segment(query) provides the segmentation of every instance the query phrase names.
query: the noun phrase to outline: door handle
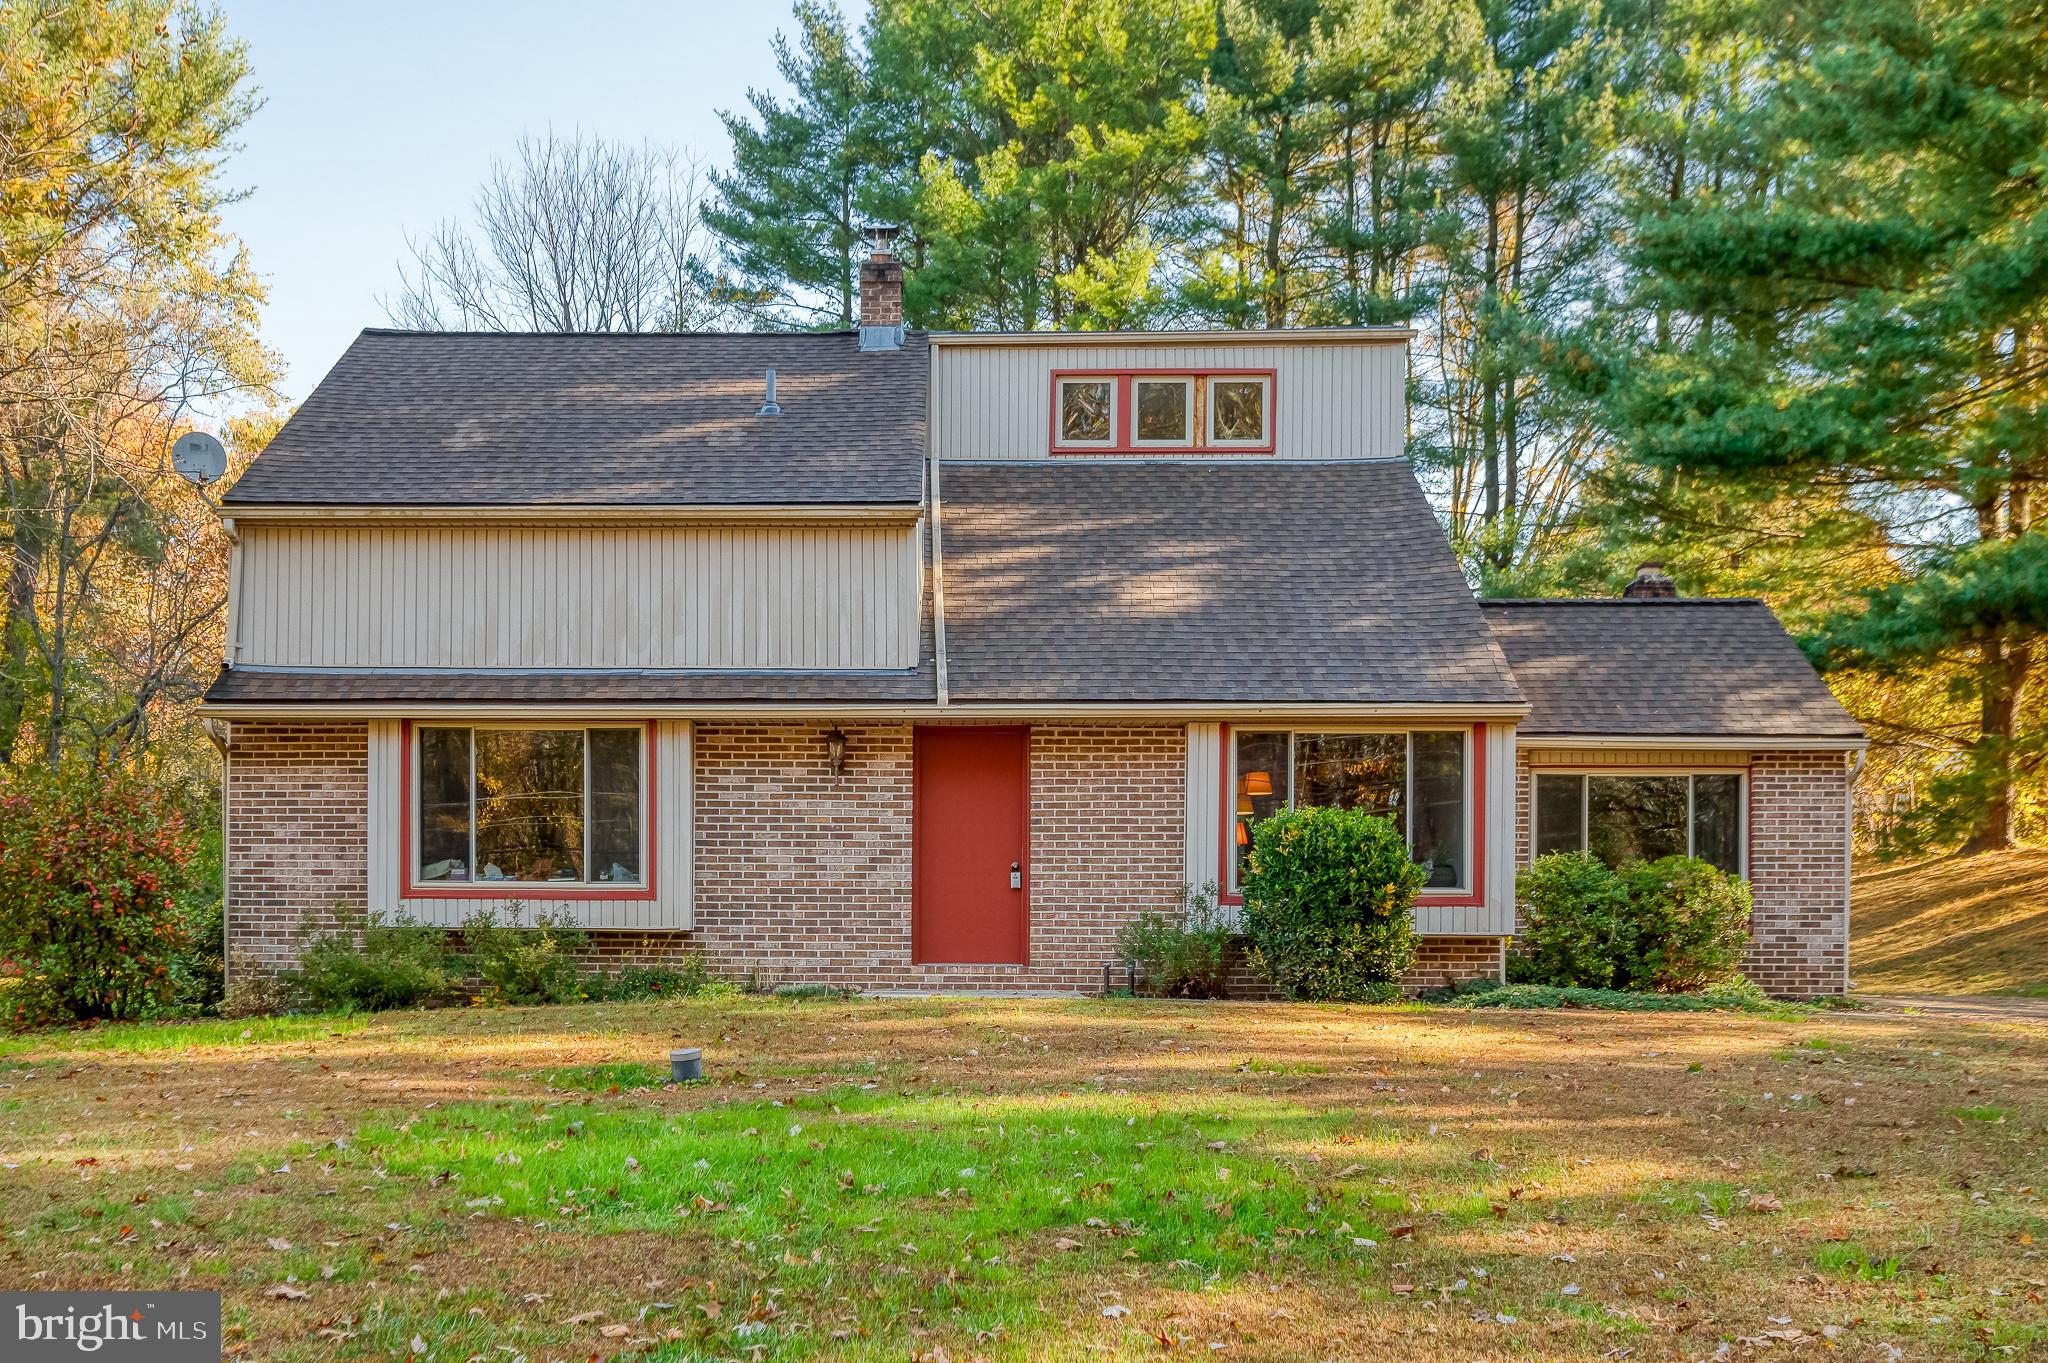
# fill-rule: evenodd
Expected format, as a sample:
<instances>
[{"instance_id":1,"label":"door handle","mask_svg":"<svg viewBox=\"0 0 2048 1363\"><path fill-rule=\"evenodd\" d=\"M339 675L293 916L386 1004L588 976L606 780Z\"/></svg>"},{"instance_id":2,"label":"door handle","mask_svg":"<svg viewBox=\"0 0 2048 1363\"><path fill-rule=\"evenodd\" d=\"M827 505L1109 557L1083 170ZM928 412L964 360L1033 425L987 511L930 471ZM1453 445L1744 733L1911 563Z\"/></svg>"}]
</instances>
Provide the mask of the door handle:
<instances>
[{"instance_id":1,"label":"door handle","mask_svg":"<svg viewBox=\"0 0 2048 1363\"><path fill-rule=\"evenodd\" d=\"M1022 884L1021 863L1013 862L1010 869L1009 878L1009 889L1014 890L1021 890Z\"/></svg>"}]
</instances>

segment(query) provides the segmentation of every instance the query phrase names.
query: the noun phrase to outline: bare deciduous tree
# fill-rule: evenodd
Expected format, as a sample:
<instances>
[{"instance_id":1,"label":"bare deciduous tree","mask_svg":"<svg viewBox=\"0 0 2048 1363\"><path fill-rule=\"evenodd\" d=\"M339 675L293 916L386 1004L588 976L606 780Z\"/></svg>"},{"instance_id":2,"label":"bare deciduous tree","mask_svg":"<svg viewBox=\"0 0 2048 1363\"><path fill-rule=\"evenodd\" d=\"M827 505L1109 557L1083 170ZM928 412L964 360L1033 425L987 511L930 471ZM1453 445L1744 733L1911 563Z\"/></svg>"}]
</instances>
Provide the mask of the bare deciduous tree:
<instances>
[{"instance_id":1,"label":"bare deciduous tree","mask_svg":"<svg viewBox=\"0 0 2048 1363\"><path fill-rule=\"evenodd\" d=\"M428 329L605 332L697 330L715 326L723 319L712 272L703 259L707 236L698 215L701 161L687 152L647 145L635 147L577 135L564 138L551 132L542 138L522 137L510 162L495 162L475 201L472 224L446 220L423 240L408 242L413 264L400 266L400 291L382 303L388 316L399 325Z\"/></svg>"}]
</instances>

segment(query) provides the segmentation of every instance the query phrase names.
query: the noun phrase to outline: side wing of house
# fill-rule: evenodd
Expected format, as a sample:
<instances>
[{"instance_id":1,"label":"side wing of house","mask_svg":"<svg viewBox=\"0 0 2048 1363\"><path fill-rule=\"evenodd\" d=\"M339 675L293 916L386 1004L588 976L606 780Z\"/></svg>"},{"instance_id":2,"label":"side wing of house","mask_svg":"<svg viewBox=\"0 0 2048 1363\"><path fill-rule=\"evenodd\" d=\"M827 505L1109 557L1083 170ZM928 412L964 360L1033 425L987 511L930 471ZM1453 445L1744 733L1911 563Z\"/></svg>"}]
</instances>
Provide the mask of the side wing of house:
<instances>
[{"instance_id":1,"label":"side wing of house","mask_svg":"<svg viewBox=\"0 0 2048 1363\"><path fill-rule=\"evenodd\" d=\"M1590 850L1611 861L1686 853L1749 878L1754 896L1753 943L1744 972L1773 995L1806 996L1841 993L1847 986L1852 782L1866 740L1763 602L1655 597L1614 601L1515 601L1482 603L1532 708L1519 733L1515 754L1516 865L1548 852Z\"/></svg>"}]
</instances>

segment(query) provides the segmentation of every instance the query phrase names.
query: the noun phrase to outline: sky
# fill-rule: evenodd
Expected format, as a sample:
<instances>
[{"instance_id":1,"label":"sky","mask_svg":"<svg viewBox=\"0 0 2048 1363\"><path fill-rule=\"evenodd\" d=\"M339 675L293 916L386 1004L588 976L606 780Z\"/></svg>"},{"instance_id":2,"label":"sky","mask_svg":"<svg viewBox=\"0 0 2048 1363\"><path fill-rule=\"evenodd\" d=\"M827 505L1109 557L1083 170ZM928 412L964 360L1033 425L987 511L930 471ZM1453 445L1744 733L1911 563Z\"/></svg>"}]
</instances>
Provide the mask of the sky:
<instances>
[{"instance_id":1,"label":"sky","mask_svg":"<svg viewBox=\"0 0 2048 1363\"><path fill-rule=\"evenodd\" d=\"M715 111L742 107L749 87L781 91L769 39L791 25L786 0L674 0L670 3L437 0L342 0L223 0L229 26L248 46L264 104L242 131L242 149L226 163L227 183L247 192L224 215L268 285L263 337L283 359L282 397L301 401L361 328L388 322L377 299L394 291L408 231L419 237L445 218L463 215L494 159L507 159L522 132L572 131L686 147L722 165L728 145Z\"/></svg>"}]
</instances>

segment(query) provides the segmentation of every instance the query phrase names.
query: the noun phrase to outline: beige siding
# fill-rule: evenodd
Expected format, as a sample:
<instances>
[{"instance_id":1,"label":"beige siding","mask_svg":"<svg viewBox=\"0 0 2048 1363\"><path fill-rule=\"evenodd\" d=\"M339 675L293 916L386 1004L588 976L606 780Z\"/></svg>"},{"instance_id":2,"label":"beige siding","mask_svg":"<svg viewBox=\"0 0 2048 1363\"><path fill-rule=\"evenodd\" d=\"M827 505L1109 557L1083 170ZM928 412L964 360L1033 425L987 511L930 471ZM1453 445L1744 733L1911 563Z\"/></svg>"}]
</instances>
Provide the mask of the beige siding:
<instances>
[{"instance_id":1,"label":"beige siding","mask_svg":"<svg viewBox=\"0 0 2048 1363\"><path fill-rule=\"evenodd\" d=\"M1274 458L1356 458L1400 455L1405 445L1406 346L1383 342L1099 345L939 346L933 352L932 440L941 458L985 460L1039 459L1049 454L1052 373L1070 369L1248 368L1276 370Z\"/></svg>"},{"instance_id":2,"label":"beige siding","mask_svg":"<svg viewBox=\"0 0 2048 1363\"><path fill-rule=\"evenodd\" d=\"M1221 808L1222 754L1220 723L1192 723L1186 726L1186 780L1185 875L1188 886L1198 888L1208 884L1223 885L1219 832L1225 819Z\"/></svg>"},{"instance_id":3,"label":"beige siding","mask_svg":"<svg viewBox=\"0 0 2048 1363\"><path fill-rule=\"evenodd\" d=\"M507 668L902 668L916 665L919 570L916 530L903 526L501 526L503 527L245 525L236 631L239 663L278 666Z\"/></svg>"}]
</instances>

